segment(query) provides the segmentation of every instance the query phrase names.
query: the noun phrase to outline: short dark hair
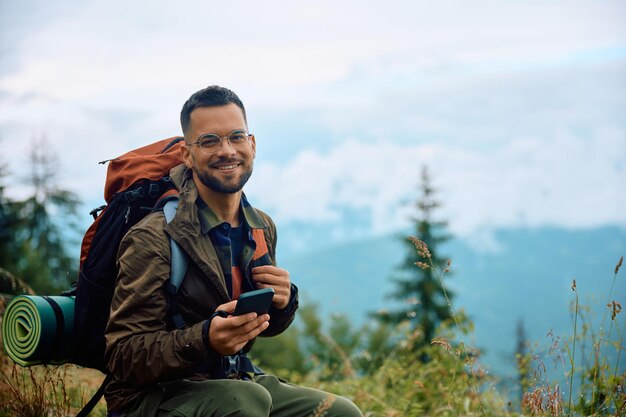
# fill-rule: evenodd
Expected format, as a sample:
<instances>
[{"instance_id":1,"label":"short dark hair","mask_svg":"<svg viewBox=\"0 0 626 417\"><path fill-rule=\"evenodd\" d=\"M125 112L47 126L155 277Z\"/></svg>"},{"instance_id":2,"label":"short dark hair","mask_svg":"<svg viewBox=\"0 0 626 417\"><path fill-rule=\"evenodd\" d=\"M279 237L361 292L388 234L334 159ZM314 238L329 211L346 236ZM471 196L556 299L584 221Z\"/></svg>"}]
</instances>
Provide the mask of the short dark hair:
<instances>
[{"instance_id":1,"label":"short dark hair","mask_svg":"<svg viewBox=\"0 0 626 417\"><path fill-rule=\"evenodd\" d=\"M226 105L232 103L236 104L242 111L245 123L247 123L246 111L242 102L236 94L229 89L216 85L212 85L194 93L184 104L181 111L180 118L181 125L184 135L187 132L190 121L190 115L194 109L201 107L205 107Z\"/></svg>"}]
</instances>

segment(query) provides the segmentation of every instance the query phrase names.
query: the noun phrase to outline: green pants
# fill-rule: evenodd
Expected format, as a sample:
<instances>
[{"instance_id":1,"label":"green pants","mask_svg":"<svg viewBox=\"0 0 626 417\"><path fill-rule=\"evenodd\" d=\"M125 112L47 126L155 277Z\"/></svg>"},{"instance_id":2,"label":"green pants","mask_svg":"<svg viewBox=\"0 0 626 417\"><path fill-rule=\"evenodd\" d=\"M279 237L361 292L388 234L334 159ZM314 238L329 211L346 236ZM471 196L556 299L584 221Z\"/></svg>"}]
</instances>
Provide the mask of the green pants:
<instances>
[{"instance_id":1,"label":"green pants","mask_svg":"<svg viewBox=\"0 0 626 417\"><path fill-rule=\"evenodd\" d=\"M157 393L149 393L139 407L123 415L130 417L162 417L166 416L189 417L347 417L362 417L362 413L351 401L345 398L314 389L302 387L290 384L271 375L259 375L252 381L233 380L229 379L198 381L182 380L162 385L163 390Z\"/></svg>"}]
</instances>

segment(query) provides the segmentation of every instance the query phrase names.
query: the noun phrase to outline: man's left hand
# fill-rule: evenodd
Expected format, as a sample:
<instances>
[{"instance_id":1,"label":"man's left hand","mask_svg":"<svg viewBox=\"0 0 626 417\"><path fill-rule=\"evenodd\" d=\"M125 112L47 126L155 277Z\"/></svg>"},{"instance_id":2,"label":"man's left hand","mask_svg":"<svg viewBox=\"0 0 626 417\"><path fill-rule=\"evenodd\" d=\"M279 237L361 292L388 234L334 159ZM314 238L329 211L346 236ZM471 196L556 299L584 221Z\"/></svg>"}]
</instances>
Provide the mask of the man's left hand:
<instances>
[{"instance_id":1,"label":"man's left hand","mask_svg":"<svg viewBox=\"0 0 626 417\"><path fill-rule=\"evenodd\" d=\"M291 294L291 285L289 273L287 270L270 265L263 265L252 269L252 277L259 289L264 288L273 288L275 292L272 302L277 309L282 309L286 308L289 302Z\"/></svg>"}]
</instances>

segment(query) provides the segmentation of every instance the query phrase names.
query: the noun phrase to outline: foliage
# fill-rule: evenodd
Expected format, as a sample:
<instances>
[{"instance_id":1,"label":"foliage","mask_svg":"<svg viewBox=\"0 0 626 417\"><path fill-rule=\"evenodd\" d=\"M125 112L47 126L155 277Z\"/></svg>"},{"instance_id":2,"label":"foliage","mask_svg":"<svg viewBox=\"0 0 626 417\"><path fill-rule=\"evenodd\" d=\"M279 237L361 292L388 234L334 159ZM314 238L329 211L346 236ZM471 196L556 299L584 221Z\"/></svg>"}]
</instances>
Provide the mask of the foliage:
<instances>
[{"instance_id":1,"label":"foliage","mask_svg":"<svg viewBox=\"0 0 626 417\"><path fill-rule=\"evenodd\" d=\"M15 249L19 247L17 238L17 234L21 223L17 212L16 203L9 199L5 194L5 189L4 180L6 176L6 165L0 163L0 266L17 265L21 253Z\"/></svg>"},{"instance_id":2,"label":"foliage","mask_svg":"<svg viewBox=\"0 0 626 417\"><path fill-rule=\"evenodd\" d=\"M515 356L519 389L521 390L518 398L521 400L523 394L529 390L530 386L530 377L531 373L530 366L531 359L528 353L529 344L527 338L525 325L523 320L519 319L516 328L516 347Z\"/></svg>"},{"instance_id":3,"label":"foliage","mask_svg":"<svg viewBox=\"0 0 626 417\"><path fill-rule=\"evenodd\" d=\"M310 365L307 360L299 342L303 336L301 330L296 326L292 326L280 335L270 339L266 338L258 338L255 343L253 350L249 355L257 366L263 369L272 369L274 374L283 378L290 379L292 375L304 375L310 371Z\"/></svg>"},{"instance_id":4,"label":"foliage","mask_svg":"<svg viewBox=\"0 0 626 417\"><path fill-rule=\"evenodd\" d=\"M622 365L623 341L622 328L619 324L621 305L609 296L608 308L599 331L594 332L583 307L574 307L573 314L581 325L575 335L580 353L584 352L585 340L591 338L592 348L585 360L576 360L572 340L564 342L560 337L552 335L552 341L545 355L535 352L529 356L530 387L524 395L523 414L513 409L509 400L498 387L497 380L481 367L479 351L467 347L462 339L472 328L462 312L450 312L455 317L439 325L432 343L424 346L420 329L413 329L408 322L393 326L355 329L345 317L333 317L337 322L326 330L314 306L304 307L301 315L307 323L300 322L293 328L271 341L277 343L275 350L263 353L262 339L253 351L266 371L288 378L291 382L327 390L352 399L366 415L371 417L454 416L473 417L518 416L575 417L590 416L623 416L626 409L626 396L622 388L626 382L626 374ZM75 367L11 368L6 357L0 354L0 416L66 415L77 410L95 388L92 374L91 386L86 390L84 376L76 378ZM385 345L380 339L391 340L391 346L382 348L383 356L370 347ZM570 404L568 398L574 387L578 393ZM568 385L574 370L577 387ZM101 404L96 415L105 416L105 408ZM559 368L564 372L562 376L550 374ZM378 366L372 366L372 358L379 358ZM420 360L423 355L431 359L427 363ZM90 370L77 370L84 374ZM606 332L601 329L608 323Z\"/></svg>"},{"instance_id":5,"label":"foliage","mask_svg":"<svg viewBox=\"0 0 626 417\"><path fill-rule=\"evenodd\" d=\"M29 163L30 172L24 180L32 193L23 200L11 200L5 194L5 185L0 185L0 238L1 244L0 266L21 278L38 293L54 293L67 288L76 275L77 265L75 258L67 255L65 241L77 227L72 221L76 216L76 211L79 201L74 193L61 188L57 184L58 162L44 138L32 144ZM0 180L4 179L5 171L0 171Z\"/></svg>"},{"instance_id":6,"label":"foliage","mask_svg":"<svg viewBox=\"0 0 626 417\"><path fill-rule=\"evenodd\" d=\"M305 374L291 373L290 381L327 390L351 398L368 416L523 416L569 417L574 416L626 416L626 372L622 364L624 348L621 327L618 322L622 304L611 299L612 289L608 297L606 314L596 332L583 307L574 301L572 337L564 343L559 336L551 335L552 339L545 358L536 350L530 355L523 324L518 325L517 363L519 367L520 384L523 388L522 413L513 410L521 405L513 402L498 384L497 380L489 376L479 363L480 352L467 347L463 341L455 339L471 332L472 324L462 312L454 312L450 306L452 319L442 322L430 345L421 344L422 336L419 329L414 329L406 322L392 328L384 327L373 332L366 332L366 327L355 331L341 322L335 326L341 330L337 339L324 332L322 322L315 314L315 307L305 314L309 323L304 326L308 331L298 332L305 350L313 347L316 352L310 372ZM380 355L368 346L374 346L381 333L393 342L391 348L383 347L384 354ZM427 261L428 249L419 239L411 239L423 260ZM441 283L441 274L430 262L429 267L433 268ZM586 345L590 339L592 348L585 357ZM368 363L373 364L372 358L381 358L374 366L363 366ZM554 374L551 369L562 369L562 375ZM614 284L619 270L619 263L615 271ZM422 362L421 357L428 357L430 361ZM353 344L354 337L358 337L359 343ZM608 331L604 330L608 321Z\"/></svg>"},{"instance_id":7,"label":"foliage","mask_svg":"<svg viewBox=\"0 0 626 417\"><path fill-rule=\"evenodd\" d=\"M619 319L622 304L612 299L612 293L623 258L616 265L612 288L609 292L605 313L599 327L595 329L590 319L586 313L587 309L579 305L576 281L573 281L572 290L575 294L572 310L573 316L573 326L572 335L567 341L549 332L551 343L547 352L538 352L532 355L532 368L531 387L524 393L522 405L524 410L532 416L548 416L552 417L573 416L626 416L626 371L623 364L624 346L624 339ZM608 332L605 326L610 317ZM585 354L588 344L592 348Z\"/></svg>"},{"instance_id":8,"label":"foliage","mask_svg":"<svg viewBox=\"0 0 626 417\"><path fill-rule=\"evenodd\" d=\"M90 372L71 365L55 366L42 365L25 368L9 364L9 359L4 356L0 355L0 417L38 417L42 416L59 417L75 415L89 399L97 389L97 385L102 378ZM103 400L90 415L104 417L106 413L106 407Z\"/></svg>"},{"instance_id":9,"label":"foliage","mask_svg":"<svg viewBox=\"0 0 626 417\"><path fill-rule=\"evenodd\" d=\"M57 373L55 369L46 366L41 369L33 368L20 369L14 364L10 373L0 373L0 401L1 406L0 411L0 416L11 416L36 417L45 415L54 416L65 416L70 414L70 399L64 382L65 376L61 373Z\"/></svg>"},{"instance_id":10,"label":"foliage","mask_svg":"<svg viewBox=\"0 0 626 417\"><path fill-rule=\"evenodd\" d=\"M421 268L416 268L414 243L404 239L407 249L407 254L404 260L399 266L392 279L396 285L396 289L390 296L404 304L399 310L379 312L377 316L382 321L393 324L397 324L407 320L411 323L413 329L421 329L421 341L415 344L416 348L429 344L433 338L439 323L452 318L444 290L451 297L451 292L443 287L438 281L434 268L429 268L425 262L416 263ZM429 260L436 269L443 270L447 267L447 260L439 254L440 245L451 238L445 231L447 222L434 220L434 212L442 205L435 197L436 190L433 188L427 167L424 167L421 174L420 197L416 202L417 216L413 218L415 236L426 244L429 250Z\"/></svg>"},{"instance_id":11,"label":"foliage","mask_svg":"<svg viewBox=\"0 0 626 417\"><path fill-rule=\"evenodd\" d=\"M360 375L346 371L346 369L358 369L355 363L359 357L346 357L344 363L338 368L330 364L319 367L314 371L293 382L326 390L351 398L367 416L413 416L432 415L449 416L458 415L473 416L484 415L495 416L502 415L506 402L494 392L481 394L482 400L478 398L469 380L474 377L468 368L477 366L478 355L465 356L458 344L453 344L454 331L444 326L439 329L444 331L439 334L434 344L417 347L421 342L422 338L419 331L411 330L406 322L395 327L392 332L397 336L397 342L391 351L382 359L381 364L368 374ZM478 375L479 384L489 390L491 381L482 370ZM489 411L483 415L481 411L481 401L486 403ZM422 363L419 357L426 355L432 359L426 363Z\"/></svg>"}]
</instances>

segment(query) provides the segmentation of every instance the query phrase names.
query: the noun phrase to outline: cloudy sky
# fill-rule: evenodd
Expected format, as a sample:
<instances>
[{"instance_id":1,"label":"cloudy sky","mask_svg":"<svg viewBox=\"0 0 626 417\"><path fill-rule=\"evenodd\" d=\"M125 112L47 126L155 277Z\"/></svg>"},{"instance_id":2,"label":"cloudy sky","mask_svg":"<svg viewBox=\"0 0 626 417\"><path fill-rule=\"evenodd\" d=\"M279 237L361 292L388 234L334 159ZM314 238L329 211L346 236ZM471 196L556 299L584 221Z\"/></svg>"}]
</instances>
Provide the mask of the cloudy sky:
<instances>
[{"instance_id":1,"label":"cloudy sky","mask_svg":"<svg viewBox=\"0 0 626 417\"><path fill-rule=\"evenodd\" d=\"M212 83L235 89L248 108L250 130L257 135L258 154L253 179L246 189L251 200L285 226L304 223L332 230L333 240L389 232L407 225L408 202L415 198L420 168L427 163L444 204L441 215L448 219L453 233L464 236L495 227L553 225L576 229L611 224L626 226L626 5L622 0L568 1L330 1L138 1L0 0L0 159L16 173L24 172L29 143L43 136L60 159L59 173L65 187L76 191L89 207L100 204L105 168L96 163L157 139L179 134L178 115L183 102L193 92Z\"/></svg>"}]
</instances>

